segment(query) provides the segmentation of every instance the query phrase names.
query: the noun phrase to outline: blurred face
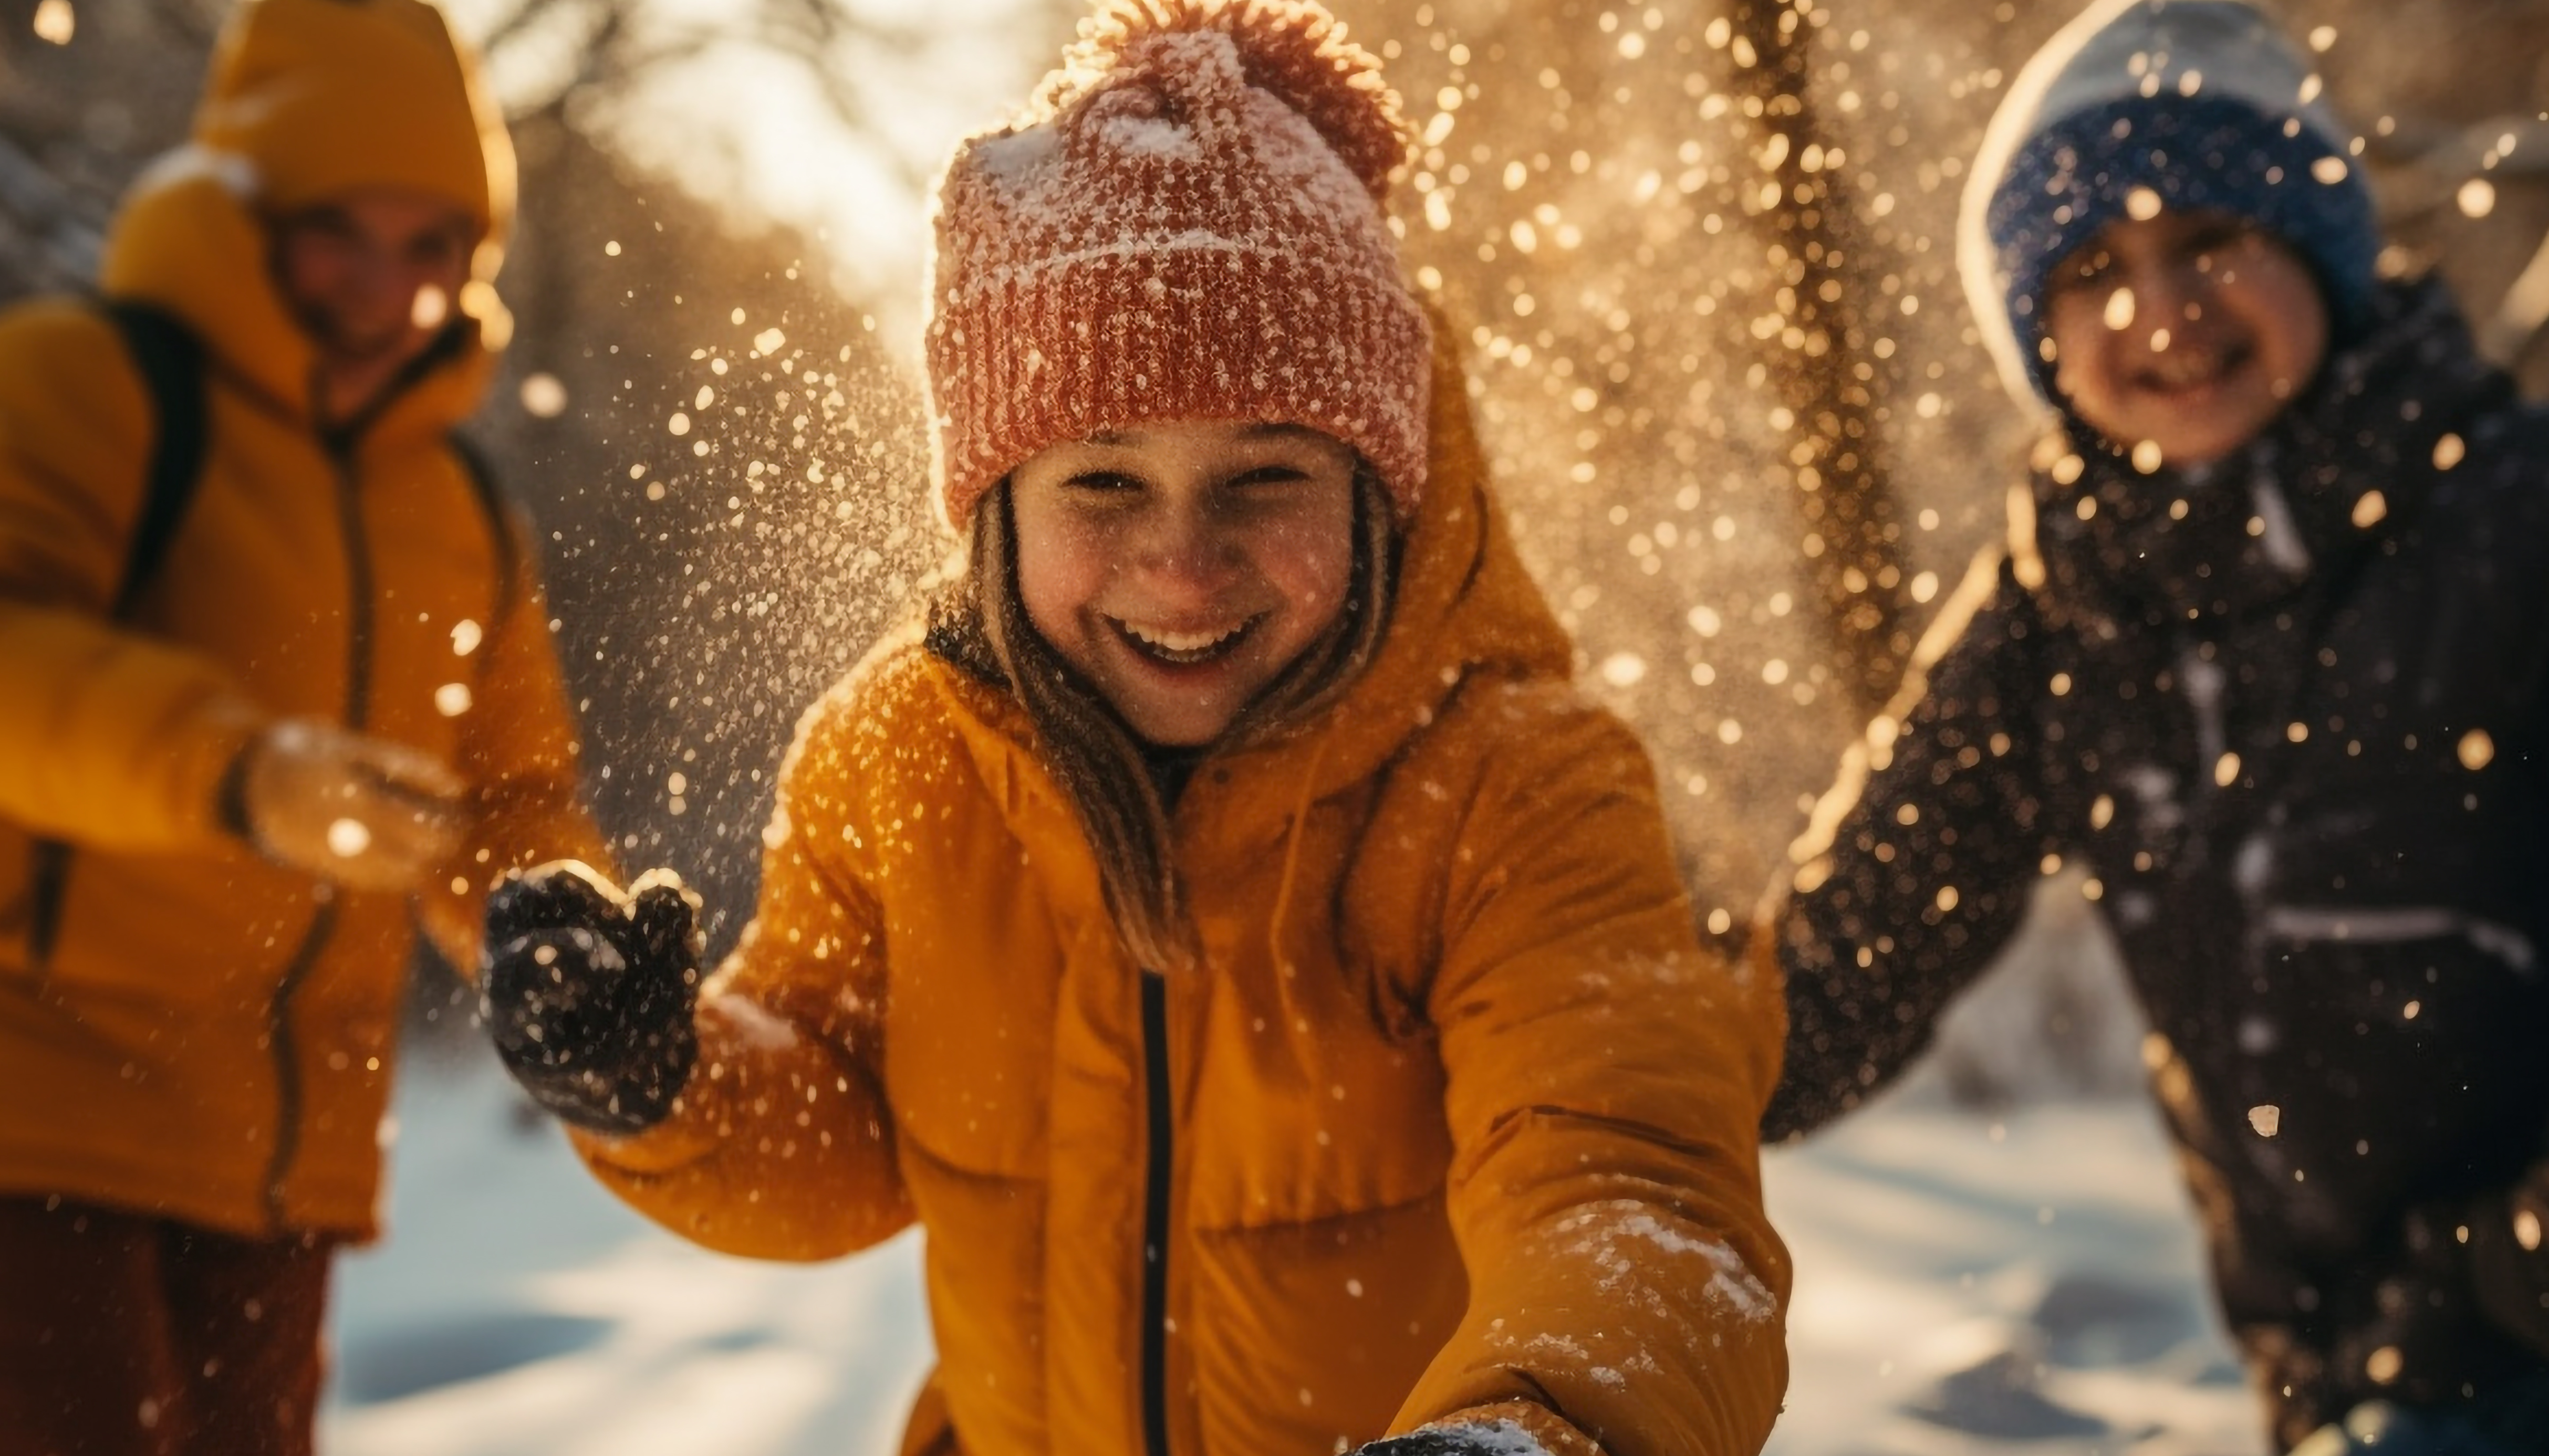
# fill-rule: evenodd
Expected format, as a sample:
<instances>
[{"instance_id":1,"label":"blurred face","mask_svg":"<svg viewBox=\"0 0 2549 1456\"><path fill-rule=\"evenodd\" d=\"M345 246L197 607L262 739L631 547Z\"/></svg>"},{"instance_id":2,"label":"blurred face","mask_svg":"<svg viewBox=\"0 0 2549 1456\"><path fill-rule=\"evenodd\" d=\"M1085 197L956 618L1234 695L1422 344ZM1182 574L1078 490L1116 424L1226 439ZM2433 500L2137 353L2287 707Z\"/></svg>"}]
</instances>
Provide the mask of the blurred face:
<instances>
[{"instance_id":1,"label":"blurred face","mask_svg":"<svg viewBox=\"0 0 2549 1456\"><path fill-rule=\"evenodd\" d=\"M423 351L457 312L457 295L469 272L478 229L466 212L430 195L393 188L355 190L272 220L274 278L290 312L319 348L326 368L393 370Z\"/></svg>"},{"instance_id":2,"label":"blurred face","mask_svg":"<svg viewBox=\"0 0 2549 1456\"><path fill-rule=\"evenodd\" d=\"M1178 419L1052 445L1017 468L1011 476L1019 592L1030 623L1061 656L1093 683L1142 739L1162 747L1202 746L1217 739L1246 705L1324 632L1343 609L1352 579L1355 456L1350 447L1323 433L1298 426Z\"/></svg>"},{"instance_id":3,"label":"blurred face","mask_svg":"<svg viewBox=\"0 0 2549 1456\"><path fill-rule=\"evenodd\" d=\"M2313 380L2326 354L2329 318L2309 266L2288 246L2228 214L2158 212L2151 217L2115 223L2057 266L2048 290L2044 327L2055 348L2055 387L2078 414L2115 444L2129 450L2148 441L2171 465L2196 465L2217 459L2252 439Z\"/></svg>"}]
</instances>

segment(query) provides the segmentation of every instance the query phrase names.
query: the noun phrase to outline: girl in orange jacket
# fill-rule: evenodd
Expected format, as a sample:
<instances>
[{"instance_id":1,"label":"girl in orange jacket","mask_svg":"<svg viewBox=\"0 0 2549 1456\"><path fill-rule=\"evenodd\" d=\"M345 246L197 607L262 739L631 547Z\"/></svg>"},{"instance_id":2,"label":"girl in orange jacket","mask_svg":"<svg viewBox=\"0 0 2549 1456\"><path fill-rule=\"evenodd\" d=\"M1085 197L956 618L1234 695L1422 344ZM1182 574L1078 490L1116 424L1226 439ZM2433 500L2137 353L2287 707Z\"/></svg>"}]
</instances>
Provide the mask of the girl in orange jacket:
<instances>
[{"instance_id":1,"label":"girl in orange jacket","mask_svg":"<svg viewBox=\"0 0 2549 1456\"><path fill-rule=\"evenodd\" d=\"M622 893L574 865L518 880L491 910L487 1010L501 1052L614 1192L693 1240L755 1257L830 1258L922 1224L939 1363L905 1434L906 1453L1458 1453L1735 1456L1762 1445L1784 1390L1785 1255L1760 1207L1754 1126L1776 1070L1777 1000L1697 943L1641 747L1569 687L1570 646L1526 576L1484 483L1458 367L1403 282L1382 203L1405 142L1372 61L1306 0L1118 0L1100 14L1019 123L964 144L940 187L928 355L939 502L970 550L956 584L806 714L785 768L756 917L732 958L699 986L693 904L667 876Z\"/></svg>"}]
</instances>

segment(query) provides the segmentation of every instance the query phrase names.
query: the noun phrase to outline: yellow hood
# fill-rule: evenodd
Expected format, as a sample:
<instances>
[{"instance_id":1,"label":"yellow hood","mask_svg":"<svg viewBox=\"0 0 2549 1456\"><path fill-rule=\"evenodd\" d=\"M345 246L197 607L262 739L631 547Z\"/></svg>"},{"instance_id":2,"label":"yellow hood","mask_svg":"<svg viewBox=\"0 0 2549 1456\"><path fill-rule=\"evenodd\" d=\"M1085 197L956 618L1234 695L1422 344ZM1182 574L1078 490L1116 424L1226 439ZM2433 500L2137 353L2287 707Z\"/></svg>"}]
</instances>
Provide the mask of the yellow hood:
<instances>
[{"instance_id":1,"label":"yellow hood","mask_svg":"<svg viewBox=\"0 0 2549 1456\"><path fill-rule=\"evenodd\" d=\"M271 283L265 216L359 187L393 186L449 199L488 228L459 300L458 337L445 364L404 395L372 433L389 438L446 430L474 410L512 323L492 285L514 201L514 159L504 125L478 80L473 57L450 35L439 12L418 0L253 0L238 11L216 55L192 142L153 165L128 195L109 233L100 280L105 293L164 307L193 327L225 370L291 416L307 415L314 350Z\"/></svg>"},{"instance_id":2,"label":"yellow hood","mask_svg":"<svg viewBox=\"0 0 2549 1456\"><path fill-rule=\"evenodd\" d=\"M253 169L258 200L285 212L359 186L396 186L446 198L468 212L494 237L510 226L515 186L514 158L501 115L478 75L474 57L452 38L441 12L420 0L252 0L236 13L217 50L194 132L195 142L213 153L243 158Z\"/></svg>"}]
</instances>

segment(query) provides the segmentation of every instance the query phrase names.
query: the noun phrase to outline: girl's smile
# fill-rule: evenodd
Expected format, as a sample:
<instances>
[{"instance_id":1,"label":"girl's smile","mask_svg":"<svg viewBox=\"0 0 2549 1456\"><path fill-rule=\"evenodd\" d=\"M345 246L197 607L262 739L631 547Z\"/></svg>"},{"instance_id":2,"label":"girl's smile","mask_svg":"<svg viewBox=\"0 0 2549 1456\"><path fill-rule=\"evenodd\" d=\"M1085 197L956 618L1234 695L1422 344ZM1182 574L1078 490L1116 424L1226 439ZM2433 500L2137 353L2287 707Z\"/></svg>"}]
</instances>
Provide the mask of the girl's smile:
<instances>
[{"instance_id":1,"label":"girl's smile","mask_svg":"<svg viewBox=\"0 0 2549 1456\"><path fill-rule=\"evenodd\" d=\"M2121 448L2150 443L2170 465L2204 464L2237 448L2262 430L2314 376L2327 350L2326 309L2307 264L2286 245L2228 216L2164 211L2111 225L2056 268L2046 302L2045 333L2055 349L2055 387L2081 418Z\"/></svg>"},{"instance_id":2,"label":"girl's smile","mask_svg":"<svg viewBox=\"0 0 2549 1456\"><path fill-rule=\"evenodd\" d=\"M1149 422L1048 447L1011 473L1019 592L1029 621L1058 654L1096 687L1142 740L1168 748L1207 745L1336 620L1352 579L1356 454L1325 433L1289 424L1192 419Z\"/></svg>"},{"instance_id":3,"label":"girl's smile","mask_svg":"<svg viewBox=\"0 0 2549 1456\"><path fill-rule=\"evenodd\" d=\"M1261 618L1260 614L1227 626L1181 631L1174 627L1115 620L1114 625L1130 640L1135 650L1171 666L1191 666L1210 662L1228 654Z\"/></svg>"}]
</instances>

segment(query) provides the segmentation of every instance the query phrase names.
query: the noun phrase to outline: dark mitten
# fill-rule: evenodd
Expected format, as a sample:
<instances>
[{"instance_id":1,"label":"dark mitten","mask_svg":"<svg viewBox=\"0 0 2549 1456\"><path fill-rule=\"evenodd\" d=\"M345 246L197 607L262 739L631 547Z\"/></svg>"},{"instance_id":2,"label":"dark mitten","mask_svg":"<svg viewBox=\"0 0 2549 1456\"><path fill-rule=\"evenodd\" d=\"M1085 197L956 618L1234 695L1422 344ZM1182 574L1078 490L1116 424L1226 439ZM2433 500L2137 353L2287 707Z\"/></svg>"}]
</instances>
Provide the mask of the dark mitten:
<instances>
[{"instance_id":1,"label":"dark mitten","mask_svg":"<svg viewBox=\"0 0 2549 1456\"><path fill-rule=\"evenodd\" d=\"M1526 1430L1510 1421L1500 1421L1491 1426L1471 1424L1431 1428L1359 1446L1353 1456L1548 1456L1547 1452Z\"/></svg>"},{"instance_id":2,"label":"dark mitten","mask_svg":"<svg viewBox=\"0 0 2549 1456\"><path fill-rule=\"evenodd\" d=\"M481 1011L507 1069L539 1105L570 1124L614 1136L640 1132L665 1118L697 1058L693 1019L705 940L697 928L699 901L668 869L641 876L624 896L589 867L572 861L549 864L507 879L488 900Z\"/></svg>"}]
</instances>

